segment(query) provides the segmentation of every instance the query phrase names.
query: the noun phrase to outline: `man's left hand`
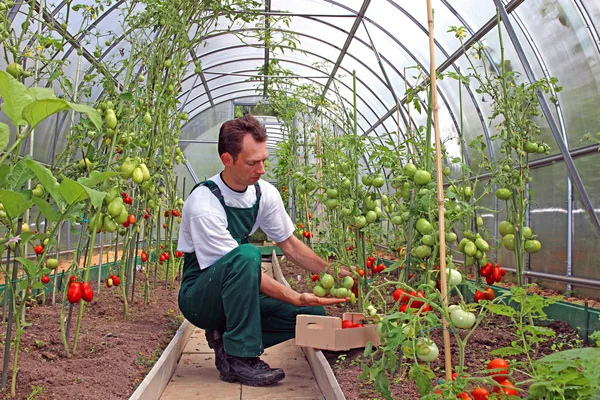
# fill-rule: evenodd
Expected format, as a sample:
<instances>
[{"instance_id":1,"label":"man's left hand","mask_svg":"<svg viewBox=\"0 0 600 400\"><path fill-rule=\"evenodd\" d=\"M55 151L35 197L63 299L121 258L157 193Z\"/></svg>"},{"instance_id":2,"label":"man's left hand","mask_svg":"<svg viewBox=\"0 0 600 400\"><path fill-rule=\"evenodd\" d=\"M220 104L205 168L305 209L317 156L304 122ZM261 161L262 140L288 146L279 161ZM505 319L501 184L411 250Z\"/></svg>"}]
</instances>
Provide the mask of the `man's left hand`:
<instances>
[{"instance_id":1,"label":"man's left hand","mask_svg":"<svg viewBox=\"0 0 600 400\"><path fill-rule=\"evenodd\" d=\"M351 298L331 298L319 297L311 293L301 293L299 299L299 306L311 306L330 305L335 304L344 303Z\"/></svg>"}]
</instances>

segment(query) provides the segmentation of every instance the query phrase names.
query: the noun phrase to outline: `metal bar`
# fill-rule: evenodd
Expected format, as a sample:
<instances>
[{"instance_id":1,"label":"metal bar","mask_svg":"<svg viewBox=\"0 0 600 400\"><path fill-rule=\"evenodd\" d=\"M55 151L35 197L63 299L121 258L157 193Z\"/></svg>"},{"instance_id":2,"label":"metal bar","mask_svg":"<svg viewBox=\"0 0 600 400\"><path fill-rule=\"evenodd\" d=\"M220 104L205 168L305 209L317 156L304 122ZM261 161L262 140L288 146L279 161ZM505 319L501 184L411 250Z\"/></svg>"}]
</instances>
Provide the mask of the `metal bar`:
<instances>
[{"instance_id":1,"label":"metal bar","mask_svg":"<svg viewBox=\"0 0 600 400\"><path fill-rule=\"evenodd\" d=\"M341 52L330 74L327 82L322 93L321 97L324 98L334 78L335 77L343 59L360 25L362 18L363 18L370 3L370 0L364 0L360 10L356 18L352 27L349 32Z\"/></svg>"},{"instance_id":2,"label":"metal bar","mask_svg":"<svg viewBox=\"0 0 600 400\"><path fill-rule=\"evenodd\" d=\"M524 275L532 277L573 284L578 286L582 286L594 288L600 288L600 281L595 279L587 278L583 278L571 276L558 275L549 273L527 270L523 272L523 276ZM503 267L506 271L511 272L517 272L514 268L507 267Z\"/></svg>"},{"instance_id":3,"label":"metal bar","mask_svg":"<svg viewBox=\"0 0 600 400\"><path fill-rule=\"evenodd\" d=\"M462 46L454 52L437 68L437 72L440 73L444 71L463 55L465 49L468 49L474 44L481 39L494 28L498 24L495 17L491 19L470 38L464 43L464 50ZM395 105L382 116L373 126L368 129L366 133L369 133L375 129L380 125L396 111L396 105ZM516 9L519 5L526 0L513 0L506 6L507 13L510 13ZM401 105L406 103L407 98L406 96L401 100Z\"/></svg>"},{"instance_id":4,"label":"metal bar","mask_svg":"<svg viewBox=\"0 0 600 400\"><path fill-rule=\"evenodd\" d=\"M580 195L584 207L588 212L595 227L599 236L600 234L600 221L596 214L584 184L583 183L567 147L560 133L543 93L538 90L538 99L543 113L547 120L556 142L564 158L569 174L575 185ZM502 20L526 73L528 79L532 83L536 81L535 75L520 43L504 6L500 0L494 0L495 3L499 10Z\"/></svg>"},{"instance_id":5,"label":"metal bar","mask_svg":"<svg viewBox=\"0 0 600 400\"><path fill-rule=\"evenodd\" d=\"M285 76L271 75L267 75L266 76L270 78L287 79L310 79L308 78L317 79L321 79L328 78L328 75L316 76L301 76L297 75ZM265 75L237 73L219 72L214 72L206 71L205 74L209 74L225 76L233 76L254 77L265 77ZM246 47L245 45L241 47Z\"/></svg>"},{"instance_id":6,"label":"metal bar","mask_svg":"<svg viewBox=\"0 0 600 400\"><path fill-rule=\"evenodd\" d=\"M253 12L251 13L257 15L280 16L305 17L315 17L328 18L332 17L337 18L355 18L357 14L310 14L296 13L277 10L270 11L261 11ZM231 14L242 14L246 15L249 13L246 11L230 11Z\"/></svg>"},{"instance_id":7,"label":"metal bar","mask_svg":"<svg viewBox=\"0 0 600 400\"><path fill-rule=\"evenodd\" d=\"M600 35L588 11L585 6L581 0L573 0L580 13L589 32L597 48L598 52L600 52Z\"/></svg>"},{"instance_id":8,"label":"metal bar","mask_svg":"<svg viewBox=\"0 0 600 400\"><path fill-rule=\"evenodd\" d=\"M270 31L270 23L269 16L265 15L264 24L265 22L265 39L264 46L265 44L264 55L264 70L265 74L269 71L269 64L270 60L269 59L270 53L269 49L271 32ZM263 96L267 97L268 83L268 78L266 74L264 78ZM268 13L271 7L271 0L265 0L265 12Z\"/></svg>"}]
</instances>

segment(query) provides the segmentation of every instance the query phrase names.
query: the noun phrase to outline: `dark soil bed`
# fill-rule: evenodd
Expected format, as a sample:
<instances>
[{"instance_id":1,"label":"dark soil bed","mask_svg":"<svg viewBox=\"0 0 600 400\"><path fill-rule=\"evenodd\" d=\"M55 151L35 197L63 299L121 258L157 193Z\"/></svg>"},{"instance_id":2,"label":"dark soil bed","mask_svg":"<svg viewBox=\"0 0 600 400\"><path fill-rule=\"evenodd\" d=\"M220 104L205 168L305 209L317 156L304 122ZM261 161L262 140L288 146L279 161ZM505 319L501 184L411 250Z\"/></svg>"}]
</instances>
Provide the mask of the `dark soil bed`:
<instances>
[{"instance_id":1,"label":"dark soil bed","mask_svg":"<svg viewBox=\"0 0 600 400\"><path fill-rule=\"evenodd\" d=\"M509 318L489 314L469 340L468 348L465 355L465 371L470 372L484 370L488 361L494 357L490 353L493 349L509 346L512 340L516 339L510 326L511 322ZM364 348L341 352L323 351L345 395L348 400L369 399L379 399L383 397L366 381L358 379L362 371L361 365L362 361L369 363L369 359L363 356ZM581 347L583 343L576 331L570 328L568 323L555 321L548 326L556 331L556 337L540 345L538 352L539 357L553 352L553 346L564 350L574 347ZM311 292L313 285L310 279L310 274L284 259L281 263L283 273L293 289L299 292ZM391 384L390 389L394 399L415 399L420 397L416 384L408 378L408 368L390 379ZM444 361L442 329L432 332L432 338L440 348L440 355L438 359L430 364L438 379L444 379ZM349 305L339 306L327 306L328 315L341 317L345 311L358 311ZM451 333L452 365L458 365L459 361L458 347ZM386 274L380 274L375 281L384 279ZM525 378L516 374L513 379L518 380ZM521 360L520 356L508 358L514 360ZM389 303L394 303L390 292Z\"/></svg>"},{"instance_id":2,"label":"dark soil bed","mask_svg":"<svg viewBox=\"0 0 600 400\"><path fill-rule=\"evenodd\" d=\"M61 339L60 324L61 304L51 305L34 305L27 308L26 321L30 323L22 337L19 355L19 369L17 377L17 399L128 399L160 356L183 320L177 305L177 289L164 289L164 282L150 292L150 304L146 305L143 300L143 275L138 273L134 303L129 303L129 321L123 320L123 301L120 288L107 288L103 286L101 292L97 293L96 284L91 283L94 293L94 300L85 306L76 354L67 359ZM79 304L73 307L69 341L71 350ZM11 346L11 354L7 390L0 393L0 399L9 399L13 352ZM0 323L0 334L3 352L6 335L6 323ZM62 300L62 293L56 298Z\"/></svg>"}]
</instances>

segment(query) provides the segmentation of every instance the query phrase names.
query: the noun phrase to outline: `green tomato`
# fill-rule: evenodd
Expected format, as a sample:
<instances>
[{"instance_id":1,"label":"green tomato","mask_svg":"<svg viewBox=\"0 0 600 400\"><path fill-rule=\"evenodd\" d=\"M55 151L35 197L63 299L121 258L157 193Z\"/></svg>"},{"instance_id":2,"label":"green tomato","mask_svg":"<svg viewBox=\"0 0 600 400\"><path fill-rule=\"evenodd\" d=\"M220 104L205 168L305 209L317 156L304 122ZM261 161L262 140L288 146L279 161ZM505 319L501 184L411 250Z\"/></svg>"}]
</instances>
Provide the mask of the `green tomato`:
<instances>
[{"instance_id":1,"label":"green tomato","mask_svg":"<svg viewBox=\"0 0 600 400\"><path fill-rule=\"evenodd\" d=\"M377 219L377 215L375 211L368 211L365 216L367 224L368 223L372 223L376 221Z\"/></svg>"},{"instance_id":2,"label":"green tomato","mask_svg":"<svg viewBox=\"0 0 600 400\"><path fill-rule=\"evenodd\" d=\"M393 218L392 216L391 223L394 225L398 225L402 224L403 220L401 216L394 216Z\"/></svg>"},{"instance_id":3,"label":"green tomato","mask_svg":"<svg viewBox=\"0 0 600 400\"><path fill-rule=\"evenodd\" d=\"M102 230L106 232L112 233L116 231L118 229L118 225L116 223L112 218L105 216L103 219L103 223Z\"/></svg>"},{"instance_id":4,"label":"green tomato","mask_svg":"<svg viewBox=\"0 0 600 400\"><path fill-rule=\"evenodd\" d=\"M355 294L352 292L350 292L350 304L353 305L355 304L357 300Z\"/></svg>"},{"instance_id":5,"label":"green tomato","mask_svg":"<svg viewBox=\"0 0 600 400\"><path fill-rule=\"evenodd\" d=\"M105 120L106 124L109 129L115 129L117 125L117 118L113 110L107 110L106 114L105 115Z\"/></svg>"},{"instance_id":6,"label":"green tomato","mask_svg":"<svg viewBox=\"0 0 600 400\"><path fill-rule=\"evenodd\" d=\"M480 216L478 216L476 220L476 224L479 228L483 227L484 223L483 218Z\"/></svg>"},{"instance_id":7,"label":"green tomato","mask_svg":"<svg viewBox=\"0 0 600 400\"><path fill-rule=\"evenodd\" d=\"M536 253L540 251L541 249L541 242L537 240L533 239L531 239L525 241L525 251L529 253Z\"/></svg>"},{"instance_id":8,"label":"green tomato","mask_svg":"<svg viewBox=\"0 0 600 400\"><path fill-rule=\"evenodd\" d=\"M21 64L15 63L11 63L6 67L6 72L10 74L13 78L18 79L20 78L23 73L23 68Z\"/></svg>"},{"instance_id":9,"label":"green tomato","mask_svg":"<svg viewBox=\"0 0 600 400\"><path fill-rule=\"evenodd\" d=\"M409 199L410 197L411 191L411 187L410 183L406 182L402 185L402 187L400 191L401 197L405 199Z\"/></svg>"},{"instance_id":10,"label":"green tomato","mask_svg":"<svg viewBox=\"0 0 600 400\"><path fill-rule=\"evenodd\" d=\"M465 186L462 191L465 199L469 200L472 194L472 188L469 186Z\"/></svg>"},{"instance_id":11,"label":"green tomato","mask_svg":"<svg viewBox=\"0 0 600 400\"><path fill-rule=\"evenodd\" d=\"M349 189L351 186L351 181L347 178L345 178L342 182L342 187L345 189Z\"/></svg>"},{"instance_id":12,"label":"green tomato","mask_svg":"<svg viewBox=\"0 0 600 400\"><path fill-rule=\"evenodd\" d=\"M505 248L511 251L513 251L515 248L515 239L514 234L508 234L503 237L503 244Z\"/></svg>"},{"instance_id":13,"label":"green tomato","mask_svg":"<svg viewBox=\"0 0 600 400\"><path fill-rule=\"evenodd\" d=\"M431 224L426 219L422 218L421 218L417 221L416 225L416 229L423 235L430 234L433 230L433 228Z\"/></svg>"},{"instance_id":14,"label":"green tomato","mask_svg":"<svg viewBox=\"0 0 600 400\"><path fill-rule=\"evenodd\" d=\"M367 222L365 217L361 215L362 216L355 216L352 220L350 224L351 227L359 229L363 228L365 226Z\"/></svg>"},{"instance_id":15,"label":"green tomato","mask_svg":"<svg viewBox=\"0 0 600 400\"><path fill-rule=\"evenodd\" d=\"M456 328L465 329L469 329L473 327L476 321L476 317L474 313L464 310L459 307L454 309L451 313L450 317L453 324Z\"/></svg>"},{"instance_id":16,"label":"green tomato","mask_svg":"<svg viewBox=\"0 0 600 400\"><path fill-rule=\"evenodd\" d=\"M371 186L373 181L373 177L369 175L363 175L361 178L363 185L367 186Z\"/></svg>"},{"instance_id":17,"label":"green tomato","mask_svg":"<svg viewBox=\"0 0 600 400\"><path fill-rule=\"evenodd\" d=\"M38 183L32 191L33 196L36 197L42 197L43 193L44 195L44 190L42 185Z\"/></svg>"},{"instance_id":18,"label":"green tomato","mask_svg":"<svg viewBox=\"0 0 600 400\"><path fill-rule=\"evenodd\" d=\"M417 170L414 175L413 178L414 182L418 185L425 185L431 181L431 175L429 172L422 170Z\"/></svg>"},{"instance_id":19,"label":"green tomato","mask_svg":"<svg viewBox=\"0 0 600 400\"><path fill-rule=\"evenodd\" d=\"M49 269L53 270L59 267L59 263L58 259L54 258L48 258L46 262L46 267Z\"/></svg>"},{"instance_id":20,"label":"green tomato","mask_svg":"<svg viewBox=\"0 0 600 400\"><path fill-rule=\"evenodd\" d=\"M342 281L342 287L343 287L349 290L354 286L354 282L355 283L353 278L349 276L345 276Z\"/></svg>"},{"instance_id":21,"label":"green tomato","mask_svg":"<svg viewBox=\"0 0 600 400\"><path fill-rule=\"evenodd\" d=\"M164 62L164 67L169 68L172 66L172 60L170 59L166 59Z\"/></svg>"},{"instance_id":22,"label":"green tomato","mask_svg":"<svg viewBox=\"0 0 600 400\"><path fill-rule=\"evenodd\" d=\"M333 188L334 189L328 189L326 190L326 194L328 198L337 198L338 196L338 190Z\"/></svg>"},{"instance_id":23,"label":"green tomato","mask_svg":"<svg viewBox=\"0 0 600 400\"><path fill-rule=\"evenodd\" d=\"M415 165L411 163L407 163L404 167L404 174L409 177L413 177L417 171L417 169Z\"/></svg>"},{"instance_id":24,"label":"green tomato","mask_svg":"<svg viewBox=\"0 0 600 400\"><path fill-rule=\"evenodd\" d=\"M508 200L512 196L512 192L509 189L505 188L500 188L496 190L496 197L501 200Z\"/></svg>"},{"instance_id":25,"label":"green tomato","mask_svg":"<svg viewBox=\"0 0 600 400\"><path fill-rule=\"evenodd\" d=\"M538 145L537 152L539 154L545 153L546 151L546 147L542 145Z\"/></svg>"},{"instance_id":26,"label":"green tomato","mask_svg":"<svg viewBox=\"0 0 600 400\"><path fill-rule=\"evenodd\" d=\"M439 355L439 349L437 345L432 341L428 339L419 339L416 343L415 350L417 357L422 361L431 362L437 359Z\"/></svg>"},{"instance_id":27,"label":"green tomato","mask_svg":"<svg viewBox=\"0 0 600 400\"><path fill-rule=\"evenodd\" d=\"M385 206L387 206L389 204L389 200L387 196L386 195L382 195L381 198L381 203Z\"/></svg>"},{"instance_id":28,"label":"green tomato","mask_svg":"<svg viewBox=\"0 0 600 400\"><path fill-rule=\"evenodd\" d=\"M149 180L151 176L149 171L145 163L141 163L139 166L139 167L142 171L143 175L143 181L145 181Z\"/></svg>"},{"instance_id":29,"label":"green tomato","mask_svg":"<svg viewBox=\"0 0 600 400\"><path fill-rule=\"evenodd\" d=\"M114 219L118 224L122 224L127 220L129 215L126 208L124 206L123 209L121 212L121 214L116 217L114 217Z\"/></svg>"},{"instance_id":30,"label":"green tomato","mask_svg":"<svg viewBox=\"0 0 600 400\"><path fill-rule=\"evenodd\" d=\"M133 173L136 166L133 159L129 158L127 158L123 163L121 166L121 171L123 175L124 178L127 179L131 178Z\"/></svg>"},{"instance_id":31,"label":"green tomato","mask_svg":"<svg viewBox=\"0 0 600 400\"><path fill-rule=\"evenodd\" d=\"M340 211L343 216L350 216L352 212L352 210L348 208L345 207L340 210Z\"/></svg>"},{"instance_id":32,"label":"green tomato","mask_svg":"<svg viewBox=\"0 0 600 400\"><path fill-rule=\"evenodd\" d=\"M401 216L402 220L406 222L408 222L410 218L410 212L408 211L406 211L401 214Z\"/></svg>"},{"instance_id":33,"label":"green tomato","mask_svg":"<svg viewBox=\"0 0 600 400\"><path fill-rule=\"evenodd\" d=\"M524 238L527 239L529 239L532 235L533 234L531 228L524 226L522 229L522 233Z\"/></svg>"},{"instance_id":34,"label":"green tomato","mask_svg":"<svg viewBox=\"0 0 600 400\"><path fill-rule=\"evenodd\" d=\"M383 215L383 213L380 207L375 207L374 211L377 217L377 218L381 218Z\"/></svg>"},{"instance_id":35,"label":"green tomato","mask_svg":"<svg viewBox=\"0 0 600 400\"><path fill-rule=\"evenodd\" d=\"M455 269L450 269L450 268L446 270L448 281L451 286L455 286L461 283L462 281L462 274L458 271Z\"/></svg>"},{"instance_id":36,"label":"green tomato","mask_svg":"<svg viewBox=\"0 0 600 400\"><path fill-rule=\"evenodd\" d=\"M149 125L153 124L152 123L152 115L151 117L150 113L146 112L143 117L143 120L144 124Z\"/></svg>"},{"instance_id":37,"label":"green tomato","mask_svg":"<svg viewBox=\"0 0 600 400\"><path fill-rule=\"evenodd\" d=\"M505 236L509 234L514 234L514 225L507 221L501 221L498 226L499 232L502 236Z\"/></svg>"},{"instance_id":38,"label":"green tomato","mask_svg":"<svg viewBox=\"0 0 600 400\"><path fill-rule=\"evenodd\" d=\"M379 176L378 176L373 179L372 184L375 188L379 188L384 186L385 182L385 180L383 177Z\"/></svg>"},{"instance_id":39,"label":"green tomato","mask_svg":"<svg viewBox=\"0 0 600 400\"><path fill-rule=\"evenodd\" d=\"M108 214L112 217L115 218L121 214L124 208L123 198L119 197L115 197L110 203L107 207Z\"/></svg>"},{"instance_id":40,"label":"green tomato","mask_svg":"<svg viewBox=\"0 0 600 400\"><path fill-rule=\"evenodd\" d=\"M132 176L132 180L137 184L138 184L142 183L144 179L144 175L141 168L137 167L133 169Z\"/></svg>"},{"instance_id":41,"label":"green tomato","mask_svg":"<svg viewBox=\"0 0 600 400\"><path fill-rule=\"evenodd\" d=\"M318 297L325 297L326 293L326 289L321 286L322 285L318 285L313 288L313 294L314 294Z\"/></svg>"},{"instance_id":42,"label":"green tomato","mask_svg":"<svg viewBox=\"0 0 600 400\"><path fill-rule=\"evenodd\" d=\"M481 238L478 238L475 240L475 244L477 248L483 252L485 252L489 251L489 245L486 241Z\"/></svg>"},{"instance_id":43,"label":"green tomato","mask_svg":"<svg viewBox=\"0 0 600 400\"><path fill-rule=\"evenodd\" d=\"M320 282L321 286L326 289L330 289L333 285L334 283L334 279L332 275L326 273L321 277Z\"/></svg>"},{"instance_id":44,"label":"green tomato","mask_svg":"<svg viewBox=\"0 0 600 400\"><path fill-rule=\"evenodd\" d=\"M450 175L451 171L450 167L449 166L445 166L444 168L443 166L442 172L444 176L448 177Z\"/></svg>"},{"instance_id":45,"label":"green tomato","mask_svg":"<svg viewBox=\"0 0 600 400\"><path fill-rule=\"evenodd\" d=\"M333 198L332 198L325 200L325 204L327 208L332 210L337 208L339 204L338 200Z\"/></svg>"},{"instance_id":46,"label":"green tomato","mask_svg":"<svg viewBox=\"0 0 600 400\"><path fill-rule=\"evenodd\" d=\"M341 287L342 288L337 288L337 290L335 292L335 297L338 298L344 298L349 297L349 295L350 291L348 289Z\"/></svg>"},{"instance_id":47,"label":"green tomato","mask_svg":"<svg viewBox=\"0 0 600 400\"><path fill-rule=\"evenodd\" d=\"M421 238L421 242L426 245L431 246L433 246L435 243L435 237L431 235L425 235Z\"/></svg>"},{"instance_id":48,"label":"green tomato","mask_svg":"<svg viewBox=\"0 0 600 400\"><path fill-rule=\"evenodd\" d=\"M452 232L448 232L445 236L446 242L451 243L452 243L456 242L457 238L457 237L456 233Z\"/></svg>"},{"instance_id":49,"label":"green tomato","mask_svg":"<svg viewBox=\"0 0 600 400\"><path fill-rule=\"evenodd\" d=\"M528 153L535 153L537 152L539 147L537 143L535 142L528 141L525 145L525 151Z\"/></svg>"},{"instance_id":50,"label":"green tomato","mask_svg":"<svg viewBox=\"0 0 600 400\"><path fill-rule=\"evenodd\" d=\"M466 238L461 239L458 246L459 251L464 253L464 248L466 243L469 242L469 239L465 237Z\"/></svg>"},{"instance_id":51,"label":"green tomato","mask_svg":"<svg viewBox=\"0 0 600 400\"><path fill-rule=\"evenodd\" d=\"M465 243L464 248L464 253L469 256L473 256L476 254L477 248L475 244L471 241L469 240Z\"/></svg>"},{"instance_id":52,"label":"green tomato","mask_svg":"<svg viewBox=\"0 0 600 400\"><path fill-rule=\"evenodd\" d=\"M430 256L432 252L432 248L426 245L421 245L415 248L415 255L419 258L423 259Z\"/></svg>"}]
</instances>

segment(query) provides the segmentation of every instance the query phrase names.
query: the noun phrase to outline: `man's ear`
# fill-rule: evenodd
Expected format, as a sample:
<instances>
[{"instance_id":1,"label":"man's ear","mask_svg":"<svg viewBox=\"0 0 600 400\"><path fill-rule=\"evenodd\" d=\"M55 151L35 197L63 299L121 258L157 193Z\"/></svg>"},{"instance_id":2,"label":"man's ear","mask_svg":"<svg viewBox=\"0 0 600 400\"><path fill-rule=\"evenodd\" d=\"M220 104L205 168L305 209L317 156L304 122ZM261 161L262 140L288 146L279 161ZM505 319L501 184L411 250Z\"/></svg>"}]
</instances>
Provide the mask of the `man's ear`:
<instances>
[{"instance_id":1,"label":"man's ear","mask_svg":"<svg viewBox=\"0 0 600 400\"><path fill-rule=\"evenodd\" d=\"M220 157L223 164L223 165L228 167L232 165L233 165L234 161L232 156L229 153L225 152L227 153L223 153Z\"/></svg>"}]
</instances>

